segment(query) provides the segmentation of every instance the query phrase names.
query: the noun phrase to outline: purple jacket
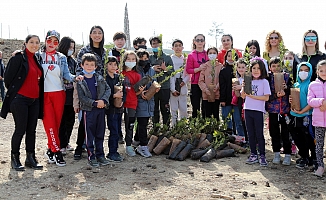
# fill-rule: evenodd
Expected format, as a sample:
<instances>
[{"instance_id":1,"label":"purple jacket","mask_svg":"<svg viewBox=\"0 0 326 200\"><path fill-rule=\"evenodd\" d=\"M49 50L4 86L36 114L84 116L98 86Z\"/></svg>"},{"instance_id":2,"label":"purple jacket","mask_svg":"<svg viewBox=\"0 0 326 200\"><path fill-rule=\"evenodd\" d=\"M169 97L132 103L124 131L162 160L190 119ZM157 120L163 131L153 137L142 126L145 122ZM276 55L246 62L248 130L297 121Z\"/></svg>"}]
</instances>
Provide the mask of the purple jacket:
<instances>
[{"instance_id":1,"label":"purple jacket","mask_svg":"<svg viewBox=\"0 0 326 200\"><path fill-rule=\"evenodd\" d=\"M308 90L307 100L309 105L312 107L313 107L312 120L312 124L313 126L322 127L326 127L326 112L324 111L325 112L320 111L319 107L321 106L323 102L326 98L326 82L321 81L318 77L316 80L310 83Z\"/></svg>"}]
</instances>

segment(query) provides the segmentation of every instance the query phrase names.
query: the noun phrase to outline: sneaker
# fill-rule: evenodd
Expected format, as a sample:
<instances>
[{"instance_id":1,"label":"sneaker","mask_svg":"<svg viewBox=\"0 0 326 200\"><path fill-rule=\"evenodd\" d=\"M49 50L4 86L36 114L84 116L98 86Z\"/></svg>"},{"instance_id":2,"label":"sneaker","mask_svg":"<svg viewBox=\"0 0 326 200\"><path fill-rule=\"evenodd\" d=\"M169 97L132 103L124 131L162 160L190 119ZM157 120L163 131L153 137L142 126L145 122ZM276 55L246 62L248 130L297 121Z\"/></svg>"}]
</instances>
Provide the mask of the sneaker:
<instances>
[{"instance_id":1,"label":"sneaker","mask_svg":"<svg viewBox=\"0 0 326 200\"><path fill-rule=\"evenodd\" d=\"M246 164L253 164L258 163L258 156L254 154L251 154L248 159L247 158Z\"/></svg>"},{"instance_id":2,"label":"sneaker","mask_svg":"<svg viewBox=\"0 0 326 200\"><path fill-rule=\"evenodd\" d=\"M296 155L297 153L297 148L295 144L293 142L291 148L291 153L292 155Z\"/></svg>"},{"instance_id":3,"label":"sneaker","mask_svg":"<svg viewBox=\"0 0 326 200\"><path fill-rule=\"evenodd\" d=\"M125 143L124 138L120 136L118 142L120 144L124 144Z\"/></svg>"},{"instance_id":4,"label":"sneaker","mask_svg":"<svg viewBox=\"0 0 326 200\"><path fill-rule=\"evenodd\" d=\"M66 147L66 150L69 151L73 151L74 149L69 143Z\"/></svg>"},{"instance_id":5,"label":"sneaker","mask_svg":"<svg viewBox=\"0 0 326 200\"><path fill-rule=\"evenodd\" d=\"M124 158L118 153L116 153L112 155L108 155L109 162L110 161L115 162L119 162L123 161Z\"/></svg>"},{"instance_id":6,"label":"sneaker","mask_svg":"<svg viewBox=\"0 0 326 200\"><path fill-rule=\"evenodd\" d=\"M285 154L284 161L283 159L282 165L284 165L289 166L291 163L291 155L289 154Z\"/></svg>"},{"instance_id":7,"label":"sneaker","mask_svg":"<svg viewBox=\"0 0 326 200\"><path fill-rule=\"evenodd\" d=\"M76 149L74 155L74 160L81 160L82 156L82 150L77 148Z\"/></svg>"},{"instance_id":8,"label":"sneaker","mask_svg":"<svg viewBox=\"0 0 326 200\"><path fill-rule=\"evenodd\" d=\"M140 142L141 141L137 141L133 140L132 142L132 146L137 147L139 146Z\"/></svg>"},{"instance_id":9,"label":"sneaker","mask_svg":"<svg viewBox=\"0 0 326 200\"><path fill-rule=\"evenodd\" d=\"M280 154L280 152L275 152L274 154L274 158L272 162L274 164L280 164L281 159Z\"/></svg>"},{"instance_id":10,"label":"sneaker","mask_svg":"<svg viewBox=\"0 0 326 200\"><path fill-rule=\"evenodd\" d=\"M105 157L101 157L97 159L98 163L103 166L110 164L110 163Z\"/></svg>"},{"instance_id":11,"label":"sneaker","mask_svg":"<svg viewBox=\"0 0 326 200\"><path fill-rule=\"evenodd\" d=\"M317 177L322 177L324 172L324 168L322 167L318 167L316 171L315 170L314 175L319 176Z\"/></svg>"},{"instance_id":12,"label":"sneaker","mask_svg":"<svg viewBox=\"0 0 326 200\"><path fill-rule=\"evenodd\" d=\"M131 146L126 146L126 153L127 155L132 157L136 155L134 148Z\"/></svg>"},{"instance_id":13,"label":"sneaker","mask_svg":"<svg viewBox=\"0 0 326 200\"><path fill-rule=\"evenodd\" d=\"M62 155L66 155L67 153L67 152L66 148L61 148L60 150L62 154Z\"/></svg>"},{"instance_id":14,"label":"sneaker","mask_svg":"<svg viewBox=\"0 0 326 200\"><path fill-rule=\"evenodd\" d=\"M141 146L139 145L136 150L137 150L138 153L142 156L147 158L152 156L153 155L149 152L148 147L149 146Z\"/></svg>"},{"instance_id":15,"label":"sneaker","mask_svg":"<svg viewBox=\"0 0 326 200\"><path fill-rule=\"evenodd\" d=\"M296 160L296 164L299 164L303 158L300 158Z\"/></svg>"},{"instance_id":16,"label":"sneaker","mask_svg":"<svg viewBox=\"0 0 326 200\"><path fill-rule=\"evenodd\" d=\"M61 152L62 151L57 151L59 152L54 153L54 159L57 166L65 166L66 164L66 163L63 158L63 156Z\"/></svg>"},{"instance_id":17,"label":"sneaker","mask_svg":"<svg viewBox=\"0 0 326 200\"><path fill-rule=\"evenodd\" d=\"M259 160L260 166L262 166L266 167L268 164L266 160L266 159L265 155L261 155L260 158L260 162Z\"/></svg>"},{"instance_id":18,"label":"sneaker","mask_svg":"<svg viewBox=\"0 0 326 200\"><path fill-rule=\"evenodd\" d=\"M49 148L45 154L45 156L48 160L48 163L51 164L55 163L54 156L54 154Z\"/></svg>"},{"instance_id":19,"label":"sneaker","mask_svg":"<svg viewBox=\"0 0 326 200\"><path fill-rule=\"evenodd\" d=\"M296 167L300 169L304 169L303 168L307 167L308 163L308 160L307 159L303 159L303 158L299 161L300 162L296 164Z\"/></svg>"},{"instance_id":20,"label":"sneaker","mask_svg":"<svg viewBox=\"0 0 326 200\"><path fill-rule=\"evenodd\" d=\"M97 160L96 159L92 159L88 161L89 165L93 167L99 167L99 164Z\"/></svg>"}]
</instances>

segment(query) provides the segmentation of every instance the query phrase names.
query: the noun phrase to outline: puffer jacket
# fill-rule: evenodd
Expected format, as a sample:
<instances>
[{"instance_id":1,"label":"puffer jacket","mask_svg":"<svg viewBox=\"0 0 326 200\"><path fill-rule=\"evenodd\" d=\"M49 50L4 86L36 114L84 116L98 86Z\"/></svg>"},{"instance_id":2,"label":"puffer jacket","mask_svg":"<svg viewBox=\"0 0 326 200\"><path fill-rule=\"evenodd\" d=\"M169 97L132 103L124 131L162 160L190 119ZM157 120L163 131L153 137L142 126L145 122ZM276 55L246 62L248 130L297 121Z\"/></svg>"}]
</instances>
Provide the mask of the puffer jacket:
<instances>
[{"instance_id":1,"label":"puffer jacket","mask_svg":"<svg viewBox=\"0 0 326 200\"><path fill-rule=\"evenodd\" d=\"M200 75L198 83L199 86L202 91L202 96L203 100L207 100L208 99L208 95L206 93L208 90L208 84L209 86L212 82L212 75L211 77L212 68L211 61L209 61L204 64L204 65L206 68L206 69L200 72ZM215 99L219 99L220 98L220 94L219 77L220 71L223 66L224 65L220 64L216 59L215 74L215 76L213 84L216 86Z\"/></svg>"},{"instance_id":2,"label":"puffer jacket","mask_svg":"<svg viewBox=\"0 0 326 200\"><path fill-rule=\"evenodd\" d=\"M308 92L307 99L308 103L312 108L313 106L312 119L312 124L313 126L322 127L326 127L326 112L324 111L325 112L320 111L319 107L322 105L324 100L326 100L326 83L325 81L321 81L318 77L316 80L316 81L311 82L308 88Z\"/></svg>"}]
</instances>

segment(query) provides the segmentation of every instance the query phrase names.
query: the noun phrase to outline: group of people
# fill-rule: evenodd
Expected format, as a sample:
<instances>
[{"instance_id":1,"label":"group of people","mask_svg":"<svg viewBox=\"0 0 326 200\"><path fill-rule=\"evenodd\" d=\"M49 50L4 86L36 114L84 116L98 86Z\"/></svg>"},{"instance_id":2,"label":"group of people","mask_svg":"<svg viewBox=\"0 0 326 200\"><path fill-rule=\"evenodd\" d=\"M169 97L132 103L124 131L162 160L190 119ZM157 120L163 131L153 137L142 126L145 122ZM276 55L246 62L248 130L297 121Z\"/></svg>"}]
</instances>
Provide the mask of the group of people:
<instances>
[{"instance_id":1,"label":"group of people","mask_svg":"<svg viewBox=\"0 0 326 200\"><path fill-rule=\"evenodd\" d=\"M108 165L110 161L120 162L124 159L118 152L119 143L124 144L127 156L135 156L136 152L145 157L152 157L148 149L147 131L150 119L154 124L160 122L160 115L164 124L174 126L180 118L188 118L187 109L188 83L190 83L190 96L193 118L199 113L204 117L215 117L219 122L220 110L222 118L227 124L227 132L235 135L244 144L249 144L251 154L246 162L248 164L260 163L261 166L266 166L264 130L264 112L269 112L268 122L274 155L273 163L278 165L281 161L280 151L284 151L283 165L291 165L291 139L298 146L300 157L296 165L299 169L314 164L316 175L320 176L324 173L323 150L326 122L324 115L326 105L323 85L326 79L326 55L319 50L318 33L309 29L303 36L302 52L297 54L279 48L283 41L281 34L274 30L267 34L264 51L262 58L259 43L255 40L251 40L247 43L244 57L239 50L233 48L233 36L225 33L221 39L223 49L219 50L215 47L210 47L205 51L205 35L197 34L193 39L192 46L193 50L186 56L183 52L183 41L177 38L172 42L173 55L167 55L162 50L162 42L160 36L153 36L148 40L152 48L152 53L147 51L147 40L140 36L133 40L134 51L125 49L126 35L122 32L117 32L113 37L114 48L108 50L104 48L104 32L101 26L93 26L90 31L89 39L90 43L81 49L74 59L75 43L71 37L63 37L60 41L60 34L53 30L47 33L44 46L40 49L40 38L34 34L26 37L23 51L17 52L9 61L3 76L7 91L1 111L1 117L6 118L8 111L12 113L15 123L15 129L11 141L11 166L18 171L25 169L21 163L19 150L22 138L26 134L26 166L36 169L43 169L35 157L35 131L38 119L42 119L48 139L48 149L45 155L49 163L55 163L59 166L66 166L63 155L73 149L70 144L70 138L75 120L75 113L79 113L79 124L74 159L78 160L82 158L82 152L86 146L90 166ZM292 101L291 88L300 88L300 109L291 108ZM105 155L103 145L106 125L110 133L108 143L109 153ZM275 86L275 74L283 74L284 81L280 91ZM147 93L154 80L162 84L155 91L155 95L151 96ZM251 84L251 93L245 93L246 84ZM122 130L122 119L124 115L125 135Z\"/></svg>"}]
</instances>

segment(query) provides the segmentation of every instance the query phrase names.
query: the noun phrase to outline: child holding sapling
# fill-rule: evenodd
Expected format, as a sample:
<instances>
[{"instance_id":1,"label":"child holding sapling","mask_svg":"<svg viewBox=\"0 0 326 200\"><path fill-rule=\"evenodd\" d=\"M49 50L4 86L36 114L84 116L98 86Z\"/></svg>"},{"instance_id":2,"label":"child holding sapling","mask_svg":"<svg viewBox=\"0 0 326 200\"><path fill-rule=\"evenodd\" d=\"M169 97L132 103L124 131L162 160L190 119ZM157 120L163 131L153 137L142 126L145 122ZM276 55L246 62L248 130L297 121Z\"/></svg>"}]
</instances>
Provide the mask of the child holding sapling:
<instances>
[{"instance_id":1,"label":"child holding sapling","mask_svg":"<svg viewBox=\"0 0 326 200\"><path fill-rule=\"evenodd\" d=\"M220 94L219 89L220 89L219 84L219 74L222 67L222 64L218 62L217 57L218 51L215 47L212 47L208 48L207 53L209 60L203 65L205 65L205 69L200 72L200 75L198 83L199 86L202 91L202 95L203 101L202 99L203 108L202 112L203 112L205 117L210 117L213 115L219 122L219 105L220 103L219 98Z\"/></svg>"},{"instance_id":2,"label":"child holding sapling","mask_svg":"<svg viewBox=\"0 0 326 200\"><path fill-rule=\"evenodd\" d=\"M318 76L316 80L310 83L308 90L308 97L307 95L308 104L313 108L312 123L315 128L316 150L316 154L318 167L314 174L317 176L322 177L324 172L323 152L325 136L326 126L326 119L325 115L326 107L326 91L325 87L326 77L326 60L321 60L317 65L317 74Z\"/></svg>"},{"instance_id":3,"label":"child holding sapling","mask_svg":"<svg viewBox=\"0 0 326 200\"><path fill-rule=\"evenodd\" d=\"M225 61L224 66L221 70L219 75L220 97L220 102L222 109L222 119L225 120L232 111L233 110L234 111L232 116L235 123L237 134L237 135L242 136L244 136L244 133L241 121L241 116L239 110L240 109L233 109L238 107L231 104L232 100L232 79L235 78L234 73L234 63L238 58L238 54L233 50L228 50L225 55ZM229 131L233 132L232 131L232 121L230 119L227 123L228 132ZM234 134L236 130L233 130Z\"/></svg>"},{"instance_id":4,"label":"child holding sapling","mask_svg":"<svg viewBox=\"0 0 326 200\"><path fill-rule=\"evenodd\" d=\"M244 93L244 87L241 92L241 96L245 99L244 108L244 113L247 130L249 138L249 144L251 152L250 156L246 162L248 164L252 164L260 162L260 166L267 166L267 163L265 155L265 141L263 132L264 126L265 101L268 101L269 97L271 93L269 84L267 80L265 79L267 76L266 68L262 59L258 57L256 57L251 60L250 65L250 71L252 75L252 84L251 82L252 93L248 94ZM260 158L258 161L257 148L256 150L257 144L258 143ZM243 85L248 84L244 82Z\"/></svg>"},{"instance_id":5,"label":"child holding sapling","mask_svg":"<svg viewBox=\"0 0 326 200\"><path fill-rule=\"evenodd\" d=\"M188 88L187 83L188 83L190 79L190 75L187 73L185 69L183 71L178 73L174 76L170 78L170 88L171 94L170 101L171 113L172 121L172 125L173 127L176 123L179 115L180 118L187 118L187 102ZM183 46L183 42L179 39L177 39L173 41L172 46L173 51L174 49L174 54L170 55L173 62L174 70L175 71L179 69L185 65L185 60L186 58L182 54Z\"/></svg>"},{"instance_id":6,"label":"child holding sapling","mask_svg":"<svg viewBox=\"0 0 326 200\"><path fill-rule=\"evenodd\" d=\"M269 131L271 138L274 155L273 164L279 164L281 160L280 154L281 144L281 139L285 155L282 165L290 165L291 161L291 142L289 138L289 131L287 125L289 122L289 114L290 110L289 99L290 89L292 80L289 74L284 72L280 73L281 69L281 61L279 57L271 57L269 64L269 68L270 72L268 78L270 86L271 94L266 104L266 109L269 114ZM283 81L282 87L280 91L276 91L280 89L276 87L276 81ZM277 75L283 77L283 80L278 80Z\"/></svg>"}]
</instances>

